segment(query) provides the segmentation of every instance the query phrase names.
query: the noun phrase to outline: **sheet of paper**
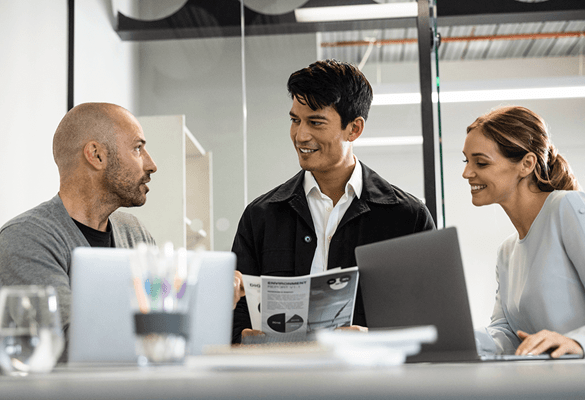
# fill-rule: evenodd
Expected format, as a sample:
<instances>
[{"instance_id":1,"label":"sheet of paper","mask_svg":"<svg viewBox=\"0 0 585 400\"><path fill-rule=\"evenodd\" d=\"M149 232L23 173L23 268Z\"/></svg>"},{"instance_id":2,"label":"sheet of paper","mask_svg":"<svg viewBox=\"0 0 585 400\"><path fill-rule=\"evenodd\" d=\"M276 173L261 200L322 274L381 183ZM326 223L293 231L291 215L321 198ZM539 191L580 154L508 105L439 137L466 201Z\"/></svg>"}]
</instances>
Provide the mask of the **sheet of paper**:
<instances>
[{"instance_id":1,"label":"sheet of paper","mask_svg":"<svg viewBox=\"0 0 585 400\"><path fill-rule=\"evenodd\" d=\"M261 313L262 284L262 279L260 276L242 275L244 283L246 303L247 303L253 330L262 330Z\"/></svg>"},{"instance_id":2,"label":"sheet of paper","mask_svg":"<svg viewBox=\"0 0 585 400\"><path fill-rule=\"evenodd\" d=\"M308 308L311 278L309 276L299 277L268 277L264 276L262 280L262 303L264 308L262 314L262 330L268 336L278 336L282 335L295 336L305 336L307 332Z\"/></svg>"},{"instance_id":3,"label":"sheet of paper","mask_svg":"<svg viewBox=\"0 0 585 400\"><path fill-rule=\"evenodd\" d=\"M251 343L298 341L307 340L307 335L323 329L334 329L339 327L351 325L352 321L359 276L358 267L344 269L338 268L332 269L319 274L294 277L255 276L243 275L244 284L246 292L246 298L253 329L264 332L265 336L252 338L248 338Z\"/></svg>"}]
</instances>

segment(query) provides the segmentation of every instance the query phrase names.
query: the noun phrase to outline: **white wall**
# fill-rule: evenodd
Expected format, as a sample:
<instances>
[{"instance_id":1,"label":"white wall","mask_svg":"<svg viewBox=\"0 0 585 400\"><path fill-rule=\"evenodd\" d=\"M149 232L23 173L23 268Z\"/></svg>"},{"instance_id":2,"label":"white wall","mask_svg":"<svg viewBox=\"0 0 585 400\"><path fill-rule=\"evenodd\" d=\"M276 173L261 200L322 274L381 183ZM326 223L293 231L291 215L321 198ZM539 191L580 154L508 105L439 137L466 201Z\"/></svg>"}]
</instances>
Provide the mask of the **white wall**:
<instances>
[{"instance_id":1,"label":"white wall","mask_svg":"<svg viewBox=\"0 0 585 400\"><path fill-rule=\"evenodd\" d=\"M0 208L0 226L16 215L52 197L57 193L59 183L58 172L52 156L52 137L59 122L67 111L68 22L66 1L53 1L31 0L27 1L3 1L0 16L0 51L2 55L0 66L0 118L3 126L0 135ZM135 107L136 43L122 42L112 28L111 0L85 0L75 2L75 104L87 101L106 101L119 104L133 111Z\"/></svg>"},{"instance_id":2,"label":"white wall","mask_svg":"<svg viewBox=\"0 0 585 400\"><path fill-rule=\"evenodd\" d=\"M138 75L138 43L122 41L114 30L115 23L111 0L84 0L75 2L75 64L74 105L87 102L107 102L117 104L128 109L132 113L137 114L136 100L137 94L136 82ZM133 4L126 4L127 8ZM115 2L119 4L124 2Z\"/></svg>"},{"instance_id":3,"label":"white wall","mask_svg":"<svg viewBox=\"0 0 585 400\"><path fill-rule=\"evenodd\" d=\"M31 0L27 1L3 1L0 16L0 52L1 56L0 71L0 226L16 215L54 196L58 189L58 173L52 157L52 138L55 128L67 109L67 1L55 1Z\"/></svg>"}]
</instances>

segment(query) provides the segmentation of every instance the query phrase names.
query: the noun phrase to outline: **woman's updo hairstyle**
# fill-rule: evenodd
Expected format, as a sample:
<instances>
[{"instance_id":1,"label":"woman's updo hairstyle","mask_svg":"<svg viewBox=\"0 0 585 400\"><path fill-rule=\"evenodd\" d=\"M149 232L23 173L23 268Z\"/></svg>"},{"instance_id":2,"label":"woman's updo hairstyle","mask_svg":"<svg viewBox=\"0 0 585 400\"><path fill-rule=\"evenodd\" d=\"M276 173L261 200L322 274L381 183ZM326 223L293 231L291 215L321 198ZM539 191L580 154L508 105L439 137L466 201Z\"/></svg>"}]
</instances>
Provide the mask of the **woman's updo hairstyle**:
<instances>
[{"instance_id":1,"label":"woman's updo hairstyle","mask_svg":"<svg viewBox=\"0 0 585 400\"><path fill-rule=\"evenodd\" d=\"M555 190L579 190L579 185L568 163L559 153L550 140L545 123L541 117L526 108L517 106L498 108L476 119L467 129L467 133L477 128L487 137L495 141L502 155L514 162L518 162L529 152L536 154L537 162L533 174L535 183L541 191L548 192Z\"/></svg>"}]
</instances>

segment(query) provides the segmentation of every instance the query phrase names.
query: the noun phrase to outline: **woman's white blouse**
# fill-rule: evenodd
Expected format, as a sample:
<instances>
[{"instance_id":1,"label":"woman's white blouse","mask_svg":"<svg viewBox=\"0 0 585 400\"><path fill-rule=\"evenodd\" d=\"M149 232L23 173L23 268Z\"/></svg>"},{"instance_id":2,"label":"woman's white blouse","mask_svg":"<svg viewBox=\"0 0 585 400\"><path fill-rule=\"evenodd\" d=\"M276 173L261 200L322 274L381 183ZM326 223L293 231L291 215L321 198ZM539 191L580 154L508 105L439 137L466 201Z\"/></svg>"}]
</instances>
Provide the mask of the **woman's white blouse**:
<instances>
[{"instance_id":1,"label":"woman's white blouse","mask_svg":"<svg viewBox=\"0 0 585 400\"><path fill-rule=\"evenodd\" d=\"M532 334L544 329L557 332L573 339L585 347L585 193L577 191L554 191L548 197L525 238L520 240L517 232L503 242L498 251L497 268L498 290L496 294L496 300L490 324L487 328L488 336L476 330L479 353L513 353L521 342L515 333L519 330Z\"/></svg>"}]
</instances>

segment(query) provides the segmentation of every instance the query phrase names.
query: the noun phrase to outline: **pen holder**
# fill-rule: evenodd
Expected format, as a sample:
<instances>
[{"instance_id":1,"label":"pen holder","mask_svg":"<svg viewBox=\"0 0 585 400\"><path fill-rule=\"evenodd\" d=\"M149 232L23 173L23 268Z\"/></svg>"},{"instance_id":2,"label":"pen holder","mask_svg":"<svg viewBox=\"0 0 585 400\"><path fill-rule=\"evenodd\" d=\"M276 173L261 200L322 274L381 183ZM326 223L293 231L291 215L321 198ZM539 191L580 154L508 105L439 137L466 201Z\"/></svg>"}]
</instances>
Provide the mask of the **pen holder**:
<instances>
[{"instance_id":1,"label":"pen holder","mask_svg":"<svg viewBox=\"0 0 585 400\"><path fill-rule=\"evenodd\" d=\"M161 253L158 248L141 245L137 247L132 256L131 261L133 291L135 295L132 300L136 338L136 348L138 365L175 364L184 362L189 334L189 319L188 315L191 292L196 280L199 268L199 257L193 257L189 263L185 249L173 250L172 244L167 243Z\"/></svg>"},{"instance_id":2,"label":"pen holder","mask_svg":"<svg viewBox=\"0 0 585 400\"><path fill-rule=\"evenodd\" d=\"M146 314L138 313L134 315L136 337L136 346L139 364L143 365L165 363L180 363L184 360L189 332L189 319L187 314L156 312L152 312Z\"/></svg>"}]
</instances>

